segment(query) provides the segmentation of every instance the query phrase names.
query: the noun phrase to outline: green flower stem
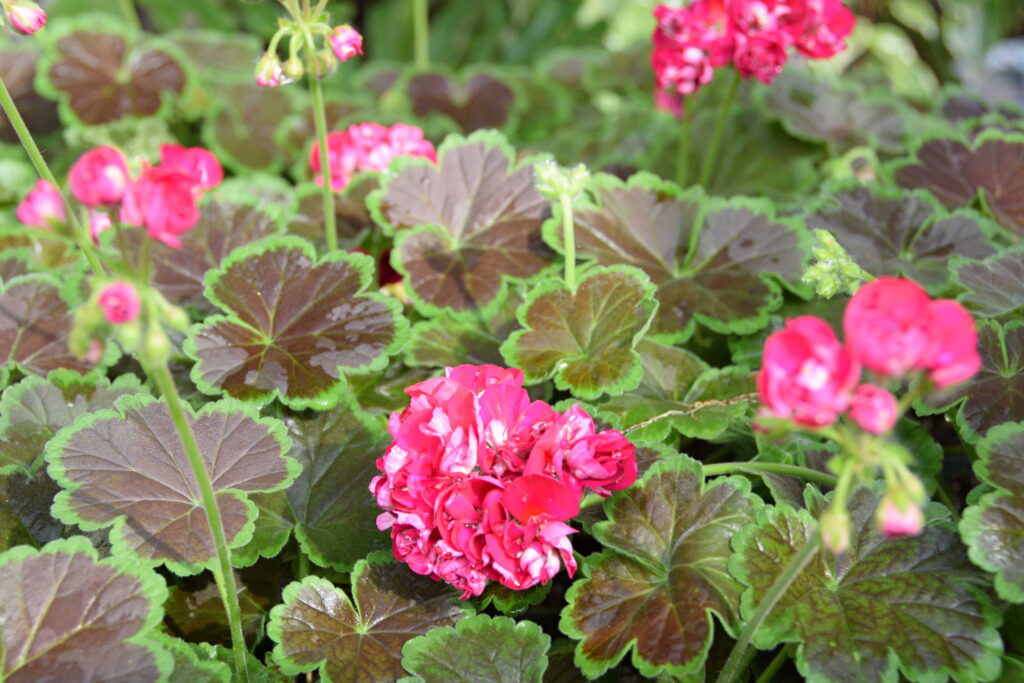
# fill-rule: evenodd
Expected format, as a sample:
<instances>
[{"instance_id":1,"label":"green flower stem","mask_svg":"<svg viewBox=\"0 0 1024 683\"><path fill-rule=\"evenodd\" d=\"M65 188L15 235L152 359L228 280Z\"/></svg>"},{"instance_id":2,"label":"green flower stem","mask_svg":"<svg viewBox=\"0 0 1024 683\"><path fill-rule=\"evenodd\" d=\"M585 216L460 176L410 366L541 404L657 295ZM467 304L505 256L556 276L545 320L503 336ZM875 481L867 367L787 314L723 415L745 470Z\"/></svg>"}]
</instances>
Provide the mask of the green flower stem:
<instances>
[{"instance_id":1,"label":"green flower stem","mask_svg":"<svg viewBox=\"0 0 1024 683\"><path fill-rule=\"evenodd\" d=\"M855 479L854 475L854 471L858 463L858 457L853 453L847 453L845 460L840 467L840 472L834 495L831 504L832 509L845 511L847 506L847 499L851 490Z\"/></svg>"},{"instance_id":2,"label":"green flower stem","mask_svg":"<svg viewBox=\"0 0 1024 683\"><path fill-rule=\"evenodd\" d=\"M560 197L560 204L562 211L562 219L565 265L565 281L571 292L575 292L575 253L574 224L572 198L568 193L562 193Z\"/></svg>"},{"instance_id":3,"label":"green flower stem","mask_svg":"<svg viewBox=\"0 0 1024 683\"><path fill-rule=\"evenodd\" d=\"M217 565L213 570L229 621L236 672L240 672L242 681L249 681L246 663L246 647L241 622L241 612L230 552L214 490L173 378L165 360L154 361L144 357L144 363L148 376L153 379L165 400L199 488L217 553Z\"/></svg>"},{"instance_id":4,"label":"green flower stem","mask_svg":"<svg viewBox=\"0 0 1024 683\"><path fill-rule=\"evenodd\" d=\"M320 162L323 179L323 199L324 221L326 242L328 251L334 251L338 248L336 229L334 203L334 194L331 184L331 175L329 165L326 116L322 87L318 78L311 74L307 77L312 98L317 137L320 148ZM315 50L311 37L307 37L307 45L311 55Z\"/></svg>"},{"instance_id":5,"label":"green flower stem","mask_svg":"<svg viewBox=\"0 0 1024 683\"><path fill-rule=\"evenodd\" d=\"M417 71L424 71L429 69L429 5L428 0L412 0L413 10L413 19L415 64Z\"/></svg>"},{"instance_id":6,"label":"green flower stem","mask_svg":"<svg viewBox=\"0 0 1024 683\"><path fill-rule=\"evenodd\" d=\"M718 683L732 683L740 678L753 654L749 648L754 635L775 606L791 586L795 579L817 553L821 546L820 534L816 527L810 537L786 566L768 590L741 632L717 680Z\"/></svg>"},{"instance_id":7,"label":"green flower stem","mask_svg":"<svg viewBox=\"0 0 1024 683\"><path fill-rule=\"evenodd\" d=\"M310 574L310 561L308 555L299 547L298 566L296 580L301 580Z\"/></svg>"},{"instance_id":8,"label":"green flower stem","mask_svg":"<svg viewBox=\"0 0 1024 683\"><path fill-rule=\"evenodd\" d=\"M757 679L755 683L769 683L778 671L792 655L793 651L796 647L796 643L789 643L781 648L773 660Z\"/></svg>"},{"instance_id":9,"label":"green flower stem","mask_svg":"<svg viewBox=\"0 0 1024 683\"><path fill-rule=\"evenodd\" d=\"M730 114L741 78L739 72L734 69L725 97L721 105L713 134L707 152L704 157L701 169L699 183L706 189L712 173L720 147L726 123Z\"/></svg>"},{"instance_id":10,"label":"green flower stem","mask_svg":"<svg viewBox=\"0 0 1024 683\"><path fill-rule=\"evenodd\" d=\"M677 150L677 157L676 180L679 185L685 188L688 181L691 132L691 107L693 95L684 102L680 125L679 138Z\"/></svg>"},{"instance_id":11,"label":"green flower stem","mask_svg":"<svg viewBox=\"0 0 1024 683\"><path fill-rule=\"evenodd\" d=\"M133 0L119 0L122 13L126 22L137 32L141 32L142 28L138 13Z\"/></svg>"},{"instance_id":12,"label":"green flower stem","mask_svg":"<svg viewBox=\"0 0 1024 683\"><path fill-rule=\"evenodd\" d=\"M104 274L104 270L93 248L90 236L78 219L74 208L64 194L48 166L18 110L2 78L0 78L0 107L10 122L40 178L52 184L56 188L62 199L72 226L73 238L82 250L93 272L98 275Z\"/></svg>"},{"instance_id":13,"label":"green flower stem","mask_svg":"<svg viewBox=\"0 0 1024 683\"><path fill-rule=\"evenodd\" d=\"M778 463L756 462L727 462L709 465L705 465L703 469L705 476L712 476L736 473L765 474L776 474L792 476L826 485L835 488L839 483L836 478L828 474L800 466Z\"/></svg>"}]
</instances>

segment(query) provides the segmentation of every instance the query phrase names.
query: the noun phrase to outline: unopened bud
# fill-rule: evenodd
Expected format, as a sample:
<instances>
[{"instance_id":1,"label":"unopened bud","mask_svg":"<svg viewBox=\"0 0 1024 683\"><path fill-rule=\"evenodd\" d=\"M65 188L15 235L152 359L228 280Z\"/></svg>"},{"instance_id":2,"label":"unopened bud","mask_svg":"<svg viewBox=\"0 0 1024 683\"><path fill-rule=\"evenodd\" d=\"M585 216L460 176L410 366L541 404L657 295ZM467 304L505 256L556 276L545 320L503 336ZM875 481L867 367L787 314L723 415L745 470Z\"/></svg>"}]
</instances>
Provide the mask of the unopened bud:
<instances>
[{"instance_id":1,"label":"unopened bud","mask_svg":"<svg viewBox=\"0 0 1024 683\"><path fill-rule=\"evenodd\" d=\"M851 522L848 514L845 509L840 510L833 507L825 511L819 519L823 545L831 552L836 555L844 553L849 548L851 533Z\"/></svg>"},{"instance_id":2,"label":"unopened bud","mask_svg":"<svg viewBox=\"0 0 1024 683\"><path fill-rule=\"evenodd\" d=\"M256 65L255 79L258 86L263 87L276 87L286 82L286 77L282 67L280 61L276 55L271 53L265 53Z\"/></svg>"},{"instance_id":3,"label":"unopened bud","mask_svg":"<svg viewBox=\"0 0 1024 683\"><path fill-rule=\"evenodd\" d=\"M310 75L317 78L323 78L333 73L337 67L338 61L333 52L329 50L323 50L318 53L310 60L309 69Z\"/></svg>"},{"instance_id":4,"label":"unopened bud","mask_svg":"<svg viewBox=\"0 0 1024 683\"><path fill-rule=\"evenodd\" d=\"M300 79L304 74L305 70L302 61L296 57L292 57L284 63L283 68L284 72L289 79L294 80Z\"/></svg>"},{"instance_id":5,"label":"unopened bud","mask_svg":"<svg viewBox=\"0 0 1024 683\"><path fill-rule=\"evenodd\" d=\"M589 175L589 171L585 165L579 164L571 168L563 168L550 159L535 164L536 185L539 192L548 199L557 200L566 195L572 198L576 198L584 191Z\"/></svg>"},{"instance_id":6,"label":"unopened bud","mask_svg":"<svg viewBox=\"0 0 1024 683\"><path fill-rule=\"evenodd\" d=\"M158 323L154 322L148 326L148 327L143 343L143 352L146 358L149 363L162 363L169 360L171 352L171 345L167 335Z\"/></svg>"},{"instance_id":7,"label":"unopened bud","mask_svg":"<svg viewBox=\"0 0 1024 683\"><path fill-rule=\"evenodd\" d=\"M886 493L876 510L876 520L882 534L889 538L893 538L907 535L919 535L923 529L924 523L923 512L917 503L911 500L909 496L897 491L891 491Z\"/></svg>"}]
</instances>

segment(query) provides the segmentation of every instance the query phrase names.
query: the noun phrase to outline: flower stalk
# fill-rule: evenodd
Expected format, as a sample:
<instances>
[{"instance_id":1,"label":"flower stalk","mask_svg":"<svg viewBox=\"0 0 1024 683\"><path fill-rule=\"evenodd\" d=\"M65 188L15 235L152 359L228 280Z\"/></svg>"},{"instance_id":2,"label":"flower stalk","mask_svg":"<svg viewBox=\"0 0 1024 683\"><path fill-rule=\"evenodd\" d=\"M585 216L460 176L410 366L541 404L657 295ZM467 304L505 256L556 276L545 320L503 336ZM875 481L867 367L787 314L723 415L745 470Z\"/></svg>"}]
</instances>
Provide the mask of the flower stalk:
<instances>
[{"instance_id":1,"label":"flower stalk","mask_svg":"<svg viewBox=\"0 0 1024 683\"><path fill-rule=\"evenodd\" d=\"M308 79L310 92L313 102L313 109L317 138L319 145L320 164L323 177L322 193L323 199L324 224L326 243L328 252L336 250L338 245L337 241L336 220L334 205L334 195L332 187L331 170L329 162L326 115L322 87L319 79L311 73ZM309 49L314 49L310 40Z\"/></svg>"},{"instance_id":2,"label":"flower stalk","mask_svg":"<svg viewBox=\"0 0 1024 683\"><path fill-rule=\"evenodd\" d=\"M742 76L738 70L733 70L725 96L720 106L715 128L707 151L703 160L699 178L700 185L706 189L711 178L720 148L726 124L729 118Z\"/></svg>"},{"instance_id":3,"label":"flower stalk","mask_svg":"<svg viewBox=\"0 0 1024 683\"><path fill-rule=\"evenodd\" d=\"M419 71L426 71L429 67L429 9L428 0L412 0L413 16L415 67Z\"/></svg>"}]
</instances>

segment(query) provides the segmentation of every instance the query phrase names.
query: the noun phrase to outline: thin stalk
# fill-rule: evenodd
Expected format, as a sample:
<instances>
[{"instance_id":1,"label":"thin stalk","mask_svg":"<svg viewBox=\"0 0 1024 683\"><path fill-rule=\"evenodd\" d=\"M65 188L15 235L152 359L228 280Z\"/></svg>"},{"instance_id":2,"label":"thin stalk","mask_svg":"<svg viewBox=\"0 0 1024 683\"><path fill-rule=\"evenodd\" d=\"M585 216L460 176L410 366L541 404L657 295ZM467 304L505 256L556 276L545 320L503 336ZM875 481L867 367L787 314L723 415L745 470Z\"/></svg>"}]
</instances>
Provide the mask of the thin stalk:
<instances>
[{"instance_id":1,"label":"thin stalk","mask_svg":"<svg viewBox=\"0 0 1024 683\"><path fill-rule=\"evenodd\" d=\"M299 548L298 565L296 580L301 580L310 574L310 561L308 555Z\"/></svg>"},{"instance_id":2,"label":"thin stalk","mask_svg":"<svg viewBox=\"0 0 1024 683\"><path fill-rule=\"evenodd\" d=\"M429 5L428 0L412 0L413 8L413 19L415 66L418 71L424 71L429 69Z\"/></svg>"},{"instance_id":3,"label":"thin stalk","mask_svg":"<svg viewBox=\"0 0 1024 683\"><path fill-rule=\"evenodd\" d=\"M314 116L318 142L320 147L320 162L323 179L323 204L325 232L327 251L333 251L337 249L337 240L334 205L334 196L331 184L331 174L329 166L326 115L322 87L319 79L312 74L307 77L313 104ZM308 39L308 48L312 55L314 48L311 39Z\"/></svg>"},{"instance_id":4,"label":"thin stalk","mask_svg":"<svg viewBox=\"0 0 1024 683\"><path fill-rule=\"evenodd\" d=\"M800 466L778 463L756 462L728 462L703 466L705 476L712 476L735 473L766 474L778 474L792 476L833 487L837 486L838 482L837 478L826 473Z\"/></svg>"},{"instance_id":5,"label":"thin stalk","mask_svg":"<svg viewBox=\"0 0 1024 683\"><path fill-rule=\"evenodd\" d=\"M165 399L175 427L187 456L201 494L203 506L209 522L217 556L217 564L214 568L214 573L227 615L231 633L232 647L236 670L245 682L249 680L246 664L246 647L241 622L241 612L232 565L231 556L213 486L205 465L181 399L166 361L162 360L156 363L146 362L146 373L153 379Z\"/></svg>"},{"instance_id":6,"label":"thin stalk","mask_svg":"<svg viewBox=\"0 0 1024 683\"><path fill-rule=\"evenodd\" d=\"M574 225L572 199L567 193L563 193L560 198L560 204L562 212L562 219L565 266L565 281L571 292L575 292L575 252Z\"/></svg>"},{"instance_id":7,"label":"thin stalk","mask_svg":"<svg viewBox=\"0 0 1024 683\"><path fill-rule=\"evenodd\" d=\"M9 120L38 175L57 189L66 208L66 212L72 224L73 237L84 253L91 268L95 274L102 275L104 270L92 246L90 236L78 219L74 208L64 194L48 166L18 110L2 78L0 78L0 107Z\"/></svg>"},{"instance_id":8,"label":"thin stalk","mask_svg":"<svg viewBox=\"0 0 1024 683\"><path fill-rule=\"evenodd\" d=\"M689 99L684 101L682 114L680 122L679 140L677 150L677 160L676 179L678 184L682 187L686 187L688 181L691 132L691 114L692 94Z\"/></svg>"},{"instance_id":9,"label":"thin stalk","mask_svg":"<svg viewBox=\"0 0 1024 683\"><path fill-rule=\"evenodd\" d=\"M790 643L781 648L773 660L757 679L755 683L769 683L778 671L792 655L795 645L794 643Z\"/></svg>"},{"instance_id":10,"label":"thin stalk","mask_svg":"<svg viewBox=\"0 0 1024 683\"><path fill-rule=\"evenodd\" d=\"M121 11L127 23L137 32L141 32L142 28L139 16L133 0L119 0L120 2Z\"/></svg>"},{"instance_id":11,"label":"thin stalk","mask_svg":"<svg viewBox=\"0 0 1024 683\"><path fill-rule=\"evenodd\" d=\"M732 683L740 677L753 654L749 649L753 636L778 602L790 587L795 579L811 560L820 548L820 533L815 527L810 537L786 566L768 590L740 634L718 678L716 683Z\"/></svg>"},{"instance_id":12,"label":"thin stalk","mask_svg":"<svg viewBox=\"0 0 1024 683\"><path fill-rule=\"evenodd\" d=\"M706 188L711 176L720 147L726 123L728 120L741 78L739 72L734 69L725 97L720 107L717 121L707 152L704 157L701 169L699 182L702 187Z\"/></svg>"}]
</instances>

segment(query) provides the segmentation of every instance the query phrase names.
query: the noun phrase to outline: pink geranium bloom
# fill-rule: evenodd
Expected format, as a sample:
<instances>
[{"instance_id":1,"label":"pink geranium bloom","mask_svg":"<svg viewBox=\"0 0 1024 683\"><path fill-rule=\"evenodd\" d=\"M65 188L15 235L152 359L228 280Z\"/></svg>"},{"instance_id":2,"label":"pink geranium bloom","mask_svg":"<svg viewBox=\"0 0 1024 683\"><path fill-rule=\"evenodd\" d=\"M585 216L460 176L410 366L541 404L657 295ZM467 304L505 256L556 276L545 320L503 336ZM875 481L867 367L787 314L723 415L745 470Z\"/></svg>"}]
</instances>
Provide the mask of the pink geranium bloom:
<instances>
[{"instance_id":1,"label":"pink geranium bloom","mask_svg":"<svg viewBox=\"0 0 1024 683\"><path fill-rule=\"evenodd\" d=\"M200 216L195 193L196 181L194 175L173 167L159 166L147 170L130 185L125 193L121 213L121 221L146 227L150 237L175 248L181 247L180 235L191 229L198 223Z\"/></svg>"},{"instance_id":2,"label":"pink geranium bloom","mask_svg":"<svg viewBox=\"0 0 1024 683\"><path fill-rule=\"evenodd\" d=\"M352 176L361 171L381 171L386 169L394 158L401 156L422 157L436 163L436 151L432 143L424 138L422 130L414 126L399 124L389 127L373 122L352 124L346 131L334 131L327 136L328 164L330 169L332 190L341 191L351 182ZM317 184L323 184L319 142L314 142L309 153L309 162Z\"/></svg>"},{"instance_id":3,"label":"pink geranium bloom","mask_svg":"<svg viewBox=\"0 0 1024 683\"><path fill-rule=\"evenodd\" d=\"M981 359L977 349L977 334L973 318L958 302L950 300L936 300L929 305L927 330L929 341L920 361L921 366L929 371L929 376L939 389L965 380L973 376L981 368Z\"/></svg>"},{"instance_id":4,"label":"pink geranium bloom","mask_svg":"<svg viewBox=\"0 0 1024 683\"><path fill-rule=\"evenodd\" d=\"M862 384L855 390L850 409L850 417L865 430L874 434L880 434L888 432L894 427L899 415L898 405L894 396L884 389L870 384Z\"/></svg>"},{"instance_id":5,"label":"pink geranium bloom","mask_svg":"<svg viewBox=\"0 0 1024 683\"><path fill-rule=\"evenodd\" d=\"M907 502L902 509L890 496L886 496L878 507L877 516L880 530L884 536L891 538L910 535L917 535L922 532L924 524L924 517L919 505Z\"/></svg>"},{"instance_id":6,"label":"pink geranium bloom","mask_svg":"<svg viewBox=\"0 0 1024 683\"><path fill-rule=\"evenodd\" d=\"M850 350L863 365L884 376L900 376L919 366L929 345L928 312L931 301L927 293L916 283L900 278L882 277L861 287L848 303L844 314L843 329Z\"/></svg>"},{"instance_id":7,"label":"pink geranium bloom","mask_svg":"<svg viewBox=\"0 0 1024 683\"><path fill-rule=\"evenodd\" d=\"M165 145L161 145L161 166L176 168L191 176L199 189L206 190L215 188L222 182L224 175L223 170L217 158L209 151L201 147L187 148L177 145Z\"/></svg>"},{"instance_id":8,"label":"pink geranium bloom","mask_svg":"<svg viewBox=\"0 0 1024 683\"><path fill-rule=\"evenodd\" d=\"M363 39L360 33L349 25L341 25L334 28L329 35L329 41L335 54L339 61L344 62L356 56L363 54Z\"/></svg>"},{"instance_id":9,"label":"pink geranium bloom","mask_svg":"<svg viewBox=\"0 0 1024 683\"><path fill-rule=\"evenodd\" d=\"M98 303L110 323L119 325L133 321L137 318L141 310L141 300L135 288L127 282L117 281L105 287L99 294Z\"/></svg>"},{"instance_id":10,"label":"pink geranium bloom","mask_svg":"<svg viewBox=\"0 0 1024 683\"><path fill-rule=\"evenodd\" d=\"M762 82L768 84L781 72L787 60L787 45L781 33L775 32L759 32L751 35L745 35L737 39L734 61L735 66L742 77L747 78L753 77Z\"/></svg>"},{"instance_id":11,"label":"pink geranium bloom","mask_svg":"<svg viewBox=\"0 0 1024 683\"><path fill-rule=\"evenodd\" d=\"M79 158L71 168L69 174L69 184L73 195L82 203L92 207L100 205L114 205L121 201L131 180L126 160L123 154L115 148L107 146L101 146L88 151Z\"/></svg>"},{"instance_id":12,"label":"pink geranium bloom","mask_svg":"<svg viewBox=\"0 0 1024 683\"><path fill-rule=\"evenodd\" d=\"M17 207L16 214L19 221L25 225L32 227L50 228L52 222L63 223L67 219L66 209L59 191L55 186L47 181L39 179L34 188Z\"/></svg>"}]
</instances>

